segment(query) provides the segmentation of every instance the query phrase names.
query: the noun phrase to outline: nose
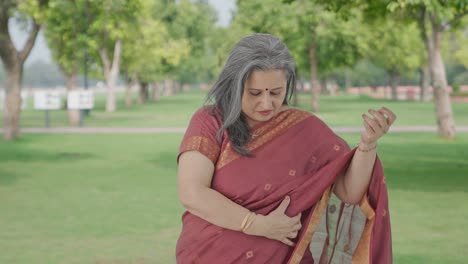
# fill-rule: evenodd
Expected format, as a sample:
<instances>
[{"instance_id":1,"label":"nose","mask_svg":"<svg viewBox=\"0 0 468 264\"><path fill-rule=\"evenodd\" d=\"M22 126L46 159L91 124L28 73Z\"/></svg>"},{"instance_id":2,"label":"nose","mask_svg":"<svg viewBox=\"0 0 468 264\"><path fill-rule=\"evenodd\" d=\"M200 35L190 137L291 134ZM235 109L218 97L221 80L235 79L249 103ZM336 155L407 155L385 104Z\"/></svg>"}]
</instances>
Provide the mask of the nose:
<instances>
[{"instance_id":1,"label":"nose","mask_svg":"<svg viewBox=\"0 0 468 264\"><path fill-rule=\"evenodd\" d=\"M261 99L261 105L263 109L268 110L272 109L272 99L269 93L267 93L263 95Z\"/></svg>"}]
</instances>

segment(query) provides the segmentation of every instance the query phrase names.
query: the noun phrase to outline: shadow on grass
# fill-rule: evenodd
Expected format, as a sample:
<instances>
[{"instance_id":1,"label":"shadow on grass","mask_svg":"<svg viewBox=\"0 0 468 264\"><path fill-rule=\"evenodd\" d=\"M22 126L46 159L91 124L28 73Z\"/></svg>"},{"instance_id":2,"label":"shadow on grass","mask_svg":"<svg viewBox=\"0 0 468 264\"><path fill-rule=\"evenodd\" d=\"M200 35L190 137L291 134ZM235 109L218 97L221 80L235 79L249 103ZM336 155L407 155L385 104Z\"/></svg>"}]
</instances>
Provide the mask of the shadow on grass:
<instances>
[{"instance_id":1,"label":"shadow on grass","mask_svg":"<svg viewBox=\"0 0 468 264\"><path fill-rule=\"evenodd\" d=\"M96 159L97 155L91 153L83 152L65 151L67 150L54 152L35 148L29 145L34 142L33 137L25 137L11 142L1 142L0 153L0 177L0 185L5 185L14 183L18 179L23 176L18 173L16 168L19 166L23 167L28 165L28 163L40 162L43 163L70 162L74 162L82 160ZM40 135L35 138L41 137Z\"/></svg>"},{"instance_id":2,"label":"shadow on grass","mask_svg":"<svg viewBox=\"0 0 468 264\"><path fill-rule=\"evenodd\" d=\"M91 159L96 158L96 155L90 153L80 152L65 152L67 151L59 152L51 152L40 150L24 147L19 147L17 146L13 149L7 146L3 145L3 147L0 151L0 163L12 162L42 162L71 161L75 161L87 159Z\"/></svg>"},{"instance_id":3,"label":"shadow on grass","mask_svg":"<svg viewBox=\"0 0 468 264\"><path fill-rule=\"evenodd\" d=\"M0 186L12 185L13 184L20 178L24 177L18 173L13 171L9 171L1 169L0 170Z\"/></svg>"}]
</instances>

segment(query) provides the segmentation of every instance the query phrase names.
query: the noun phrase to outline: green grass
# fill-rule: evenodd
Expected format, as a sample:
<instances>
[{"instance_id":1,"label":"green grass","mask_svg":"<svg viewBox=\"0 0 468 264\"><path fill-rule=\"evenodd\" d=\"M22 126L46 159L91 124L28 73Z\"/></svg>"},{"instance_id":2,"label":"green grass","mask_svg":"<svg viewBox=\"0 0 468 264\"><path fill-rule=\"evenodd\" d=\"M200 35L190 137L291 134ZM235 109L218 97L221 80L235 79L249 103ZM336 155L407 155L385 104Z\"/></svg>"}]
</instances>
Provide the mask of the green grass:
<instances>
[{"instance_id":1,"label":"green grass","mask_svg":"<svg viewBox=\"0 0 468 264\"><path fill-rule=\"evenodd\" d=\"M177 199L175 158L182 134L159 134L155 135L25 135L17 142L0 141L0 263L174 263L175 245L181 226L180 218L183 210ZM379 145L379 152L384 165L389 189L395 263L412 264L466 263L468 256L468 227L465 222L468 217L468 176L468 134L460 134L455 142L438 139L433 133L405 134L394 133L386 136ZM343 136L353 146L359 138L359 134L348 134Z\"/></svg>"},{"instance_id":2,"label":"green grass","mask_svg":"<svg viewBox=\"0 0 468 264\"><path fill-rule=\"evenodd\" d=\"M197 91L192 91L170 96L162 97L159 102L153 102L143 105L135 105L131 108L124 108L124 94L118 94L118 111L111 113L105 113L105 98L103 94L96 94L95 108L84 121L84 126L93 127L185 127L194 111L200 107L204 101L205 92ZM365 97L346 95L333 97L323 95L320 100L321 111L317 114L331 126L362 126L361 114L372 108L378 108L383 105L387 106L396 112L398 119L395 125L435 125L434 105L429 102L397 102L386 100L376 100ZM21 113L21 127L43 127L45 116L43 111L32 110L32 100L30 97L29 107ZM457 125L468 125L468 108L466 103L453 103L453 109ZM51 127L60 127L67 126L67 114L65 110L50 111ZM301 94L299 107L306 110L310 110L310 94ZM2 126L2 120L0 120L0 126Z\"/></svg>"},{"instance_id":3,"label":"green grass","mask_svg":"<svg viewBox=\"0 0 468 264\"><path fill-rule=\"evenodd\" d=\"M320 99L320 111L317 115L327 122L330 126L361 126L362 123L361 114L365 112L370 108L377 109L384 105L393 110L398 117L395 125L405 126L412 125L429 125L436 126L435 109L433 102L412 102L384 100L377 100L363 96L357 96L345 95L343 96L322 96ZM457 125L468 125L468 104L464 103L452 103L455 121ZM302 95L300 101L299 107L303 109L310 109L310 96L306 95Z\"/></svg>"}]
</instances>

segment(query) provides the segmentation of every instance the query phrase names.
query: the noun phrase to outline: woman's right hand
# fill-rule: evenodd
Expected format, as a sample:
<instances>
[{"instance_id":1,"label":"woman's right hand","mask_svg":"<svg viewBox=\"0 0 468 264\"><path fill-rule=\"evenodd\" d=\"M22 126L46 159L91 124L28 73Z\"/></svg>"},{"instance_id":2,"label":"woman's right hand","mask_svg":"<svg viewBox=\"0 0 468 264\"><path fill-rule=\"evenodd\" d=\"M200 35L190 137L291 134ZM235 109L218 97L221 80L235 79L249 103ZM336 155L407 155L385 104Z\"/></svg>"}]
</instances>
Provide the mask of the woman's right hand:
<instances>
[{"instance_id":1,"label":"woman's right hand","mask_svg":"<svg viewBox=\"0 0 468 264\"><path fill-rule=\"evenodd\" d=\"M266 216L258 214L252 224L245 232L247 234L262 236L272 239L277 240L285 244L290 246L294 246L294 242L290 239L294 239L297 235L302 226L300 221L301 217L301 213L293 217L290 217L285 214L285 212L290 202L290 198L286 196L277 209L276 209Z\"/></svg>"}]
</instances>

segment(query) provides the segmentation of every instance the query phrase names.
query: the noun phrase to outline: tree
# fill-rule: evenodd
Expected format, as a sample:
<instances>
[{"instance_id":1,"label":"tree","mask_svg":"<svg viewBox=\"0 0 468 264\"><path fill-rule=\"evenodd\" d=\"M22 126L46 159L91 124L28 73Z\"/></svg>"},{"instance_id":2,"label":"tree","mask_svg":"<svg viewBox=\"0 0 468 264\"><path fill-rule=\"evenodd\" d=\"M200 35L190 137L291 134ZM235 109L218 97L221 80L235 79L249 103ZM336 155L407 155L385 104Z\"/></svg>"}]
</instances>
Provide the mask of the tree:
<instances>
[{"instance_id":1,"label":"tree","mask_svg":"<svg viewBox=\"0 0 468 264\"><path fill-rule=\"evenodd\" d=\"M114 112L116 109L116 99L115 88L120 68L120 63L123 46L128 39L128 33L132 31L134 27L137 27L138 18L142 10L141 0L112 0L94 1L86 0L88 8L87 19L89 23L89 27L86 34L89 36L88 46L90 50L90 55L97 59L100 63L106 82L107 89L106 112Z\"/></svg>"},{"instance_id":2,"label":"tree","mask_svg":"<svg viewBox=\"0 0 468 264\"><path fill-rule=\"evenodd\" d=\"M393 100L397 100L397 87L402 75L406 75L414 70L423 63L423 55L420 51L423 49L421 41L418 37L418 30L416 24L405 24L396 21L383 19L385 20L377 21L372 25L372 37L370 41L369 57L375 65L379 66L386 70L389 76Z\"/></svg>"},{"instance_id":3,"label":"tree","mask_svg":"<svg viewBox=\"0 0 468 264\"><path fill-rule=\"evenodd\" d=\"M412 3L407 3L402 7L413 8L420 12L419 22L422 38L426 46L433 84L434 94L434 98L439 135L445 138L454 138L456 134L452 108L449 93L447 87L446 71L441 52L441 46L444 33L456 24L464 15L468 14L468 6L465 1L449 1L444 3L437 1L421 1L423 0ZM394 4L389 6L390 10L400 8ZM428 21L429 29L427 26Z\"/></svg>"},{"instance_id":4,"label":"tree","mask_svg":"<svg viewBox=\"0 0 468 264\"><path fill-rule=\"evenodd\" d=\"M20 133L19 128L19 124L21 109L21 87L23 68L24 63L34 45L37 36L46 15L48 0L35 0L21 1L8 0L4 1L0 1L0 55L6 74L6 100L4 110L4 139L11 140L18 138ZM23 20L30 28L29 35L24 45L21 50L17 50L12 41L8 28L8 21L16 16Z\"/></svg>"},{"instance_id":5,"label":"tree","mask_svg":"<svg viewBox=\"0 0 468 264\"><path fill-rule=\"evenodd\" d=\"M391 0L387 1L375 0L351 0L347 1L339 0L310 0L315 2L319 2L325 5L330 9L334 10L339 13L346 14L349 7L358 7L364 9L368 19L372 20L377 17L386 16L390 19L404 19L410 22L417 21L420 29L420 34L426 48L434 93L434 100L437 124L439 135L444 138L454 138L456 134L452 108L447 85L446 71L441 51L441 45L446 31L457 29L461 24L462 20L468 13L468 0L453 0L449 1L435 0ZM284 0L287 1L295 1L293 0Z\"/></svg>"},{"instance_id":6,"label":"tree","mask_svg":"<svg viewBox=\"0 0 468 264\"><path fill-rule=\"evenodd\" d=\"M89 2L82 0L55 0L50 3L50 13L47 19L45 30L45 35L55 61L59 66L65 77L67 91L77 90L77 78L85 57L85 52L87 52L87 18L86 14ZM68 113L69 125L74 126L78 126L80 119L80 110L76 109L68 109Z\"/></svg>"},{"instance_id":7,"label":"tree","mask_svg":"<svg viewBox=\"0 0 468 264\"><path fill-rule=\"evenodd\" d=\"M361 17L358 10L352 10L354 16L347 20L342 19L324 8L324 6L310 1L300 0L287 4L272 0L266 1L238 1L238 14L236 14L234 22L239 23L251 31L258 32L271 33L278 36L286 43L293 54L297 64L299 74L303 76L310 76L312 91L311 107L313 111L319 111L319 102L320 86L319 81L320 77L325 78L338 69L353 66L366 50L366 41L367 35L358 25Z\"/></svg>"},{"instance_id":8,"label":"tree","mask_svg":"<svg viewBox=\"0 0 468 264\"><path fill-rule=\"evenodd\" d=\"M160 15L165 9L164 3L157 1L147 0L149 1L142 1L142 11L139 16L137 25L128 33L126 49L123 51L122 58L123 65L122 70L123 74L126 78L128 83L126 101L128 106L131 102L129 89L131 84L139 84L140 93L139 100L142 104L147 101L149 97L149 92L148 88L149 84L153 84L153 99L157 99L159 92L157 85L159 81L163 80L168 67L175 68L179 66L182 59L189 56L190 46L187 40L182 38L178 39L174 39L169 31L169 26Z\"/></svg>"},{"instance_id":9,"label":"tree","mask_svg":"<svg viewBox=\"0 0 468 264\"><path fill-rule=\"evenodd\" d=\"M181 62L178 66L175 72L175 76L178 81L183 84L188 83L197 83L209 81L214 77L213 71L216 63L213 44L213 39L211 35L215 28L217 18L215 9L205 0L190 1L188 0L182 0L177 4L176 15L174 21L169 27L175 39L185 39L190 44L190 56L183 56Z\"/></svg>"}]
</instances>

